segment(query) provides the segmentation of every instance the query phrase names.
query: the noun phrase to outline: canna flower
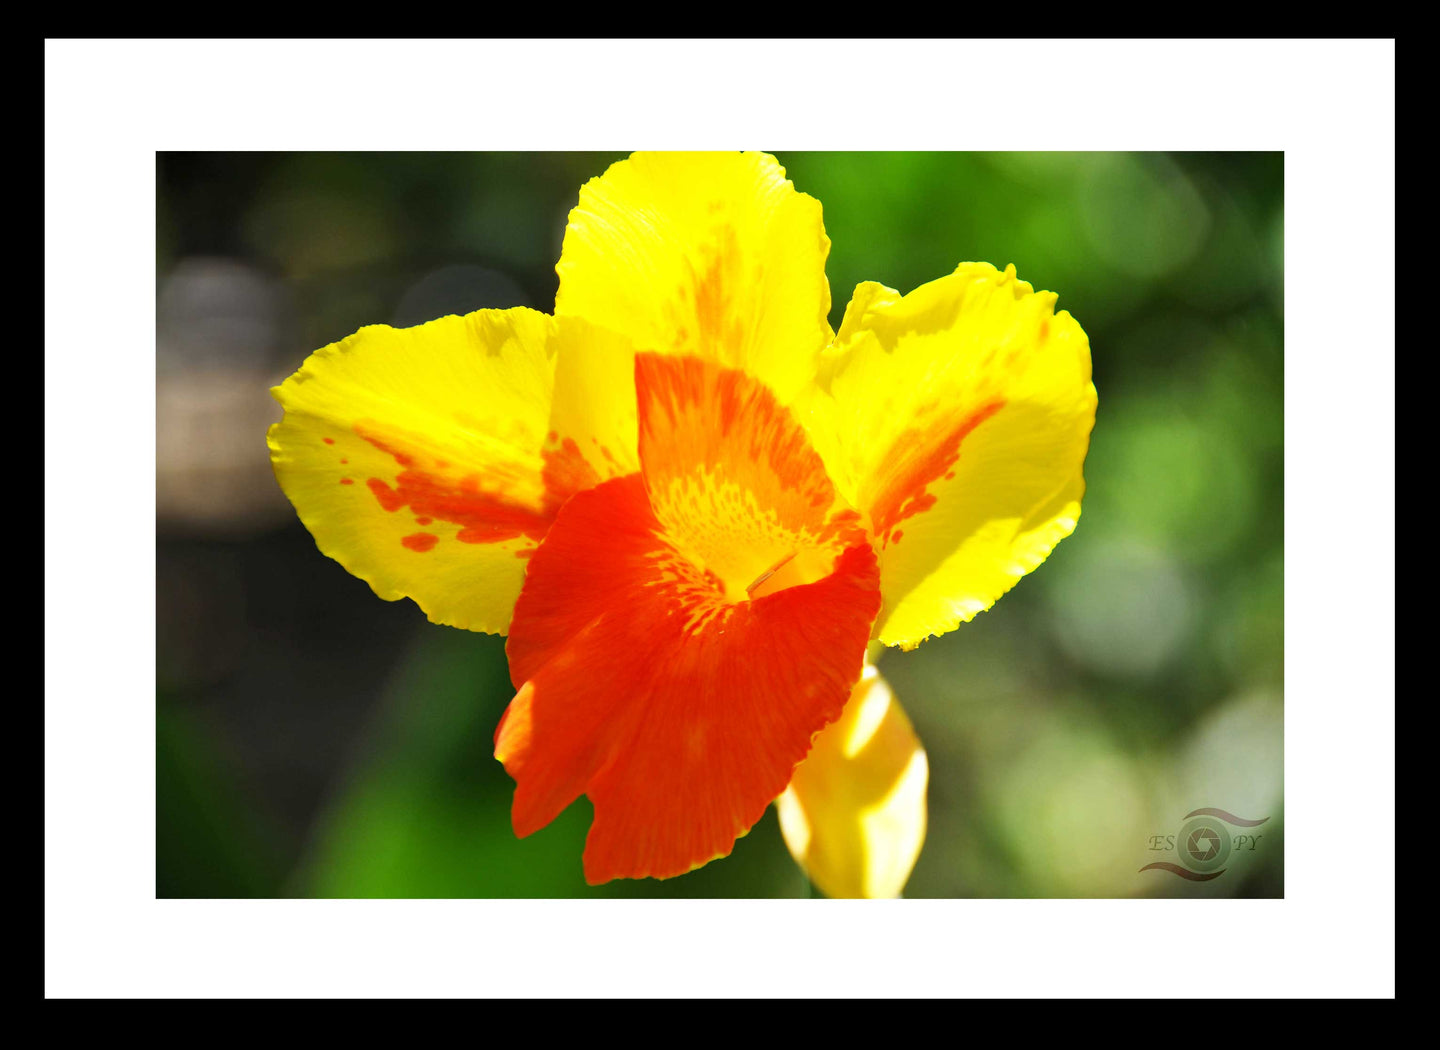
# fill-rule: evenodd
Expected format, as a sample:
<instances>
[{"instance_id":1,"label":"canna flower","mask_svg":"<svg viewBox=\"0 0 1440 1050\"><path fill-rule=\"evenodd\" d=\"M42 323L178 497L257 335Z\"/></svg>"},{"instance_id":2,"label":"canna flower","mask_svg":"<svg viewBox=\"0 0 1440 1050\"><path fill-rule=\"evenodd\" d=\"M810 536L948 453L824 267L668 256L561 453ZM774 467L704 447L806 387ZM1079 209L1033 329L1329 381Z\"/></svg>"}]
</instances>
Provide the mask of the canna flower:
<instances>
[{"instance_id":1,"label":"canna flower","mask_svg":"<svg viewBox=\"0 0 1440 1050\"><path fill-rule=\"evenodd\" d=\"M679 875L727 854L777 798L788 846L820 888L835 896L891 896L901 891L925 835L925 752L867 654L886 646L910 649L987 609L1075 528L1083 489L1082 466L1096 407L1087 339L1077 322L1007 269L972 262L905 295L870 281L856 288L837 334L832 329L820 203L796 190L772 156L749 154L637 154L584 185L564 233L554 316L526 309L484 310L400 330L375 325L316 352L274 392L286 413L268 436L276 477L320 548L388 600L411 597L434 623L503 634L515 693L495 733L495 754L516 782L511 819L520 837L544 827L583 792L595 806L582 864L588 881Z\"/></svg>"}]
</instances>

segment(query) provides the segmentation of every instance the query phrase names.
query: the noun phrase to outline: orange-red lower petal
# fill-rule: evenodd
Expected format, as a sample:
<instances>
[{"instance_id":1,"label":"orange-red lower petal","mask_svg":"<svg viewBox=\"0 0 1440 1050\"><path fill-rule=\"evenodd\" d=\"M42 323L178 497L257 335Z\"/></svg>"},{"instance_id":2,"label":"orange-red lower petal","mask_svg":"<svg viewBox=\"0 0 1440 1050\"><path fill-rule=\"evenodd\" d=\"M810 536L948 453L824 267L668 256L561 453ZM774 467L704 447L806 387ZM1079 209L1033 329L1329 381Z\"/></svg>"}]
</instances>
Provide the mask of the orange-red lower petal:
<instances>
[{"instance_id":1,"label":"orange-red lower petal","mask_svg":"<svg viewBox=\"0 0 1440 1050\"><path fill-rule=\"evenodd\" d=\"M680 555L666 540L638 474L580 493L563 508L530 565L506 646L518 691L496 732L496 754L517 782L511 819L522 837L545 825L582 792L596 808L584 858L587 881L681 874L727 853L786 786L816 732L838 717L863 665L866 643L880 603L876 557L867 543L845 550L826 577L747 601L727 602L718 583Z\"/></svg>"}]
</instances>

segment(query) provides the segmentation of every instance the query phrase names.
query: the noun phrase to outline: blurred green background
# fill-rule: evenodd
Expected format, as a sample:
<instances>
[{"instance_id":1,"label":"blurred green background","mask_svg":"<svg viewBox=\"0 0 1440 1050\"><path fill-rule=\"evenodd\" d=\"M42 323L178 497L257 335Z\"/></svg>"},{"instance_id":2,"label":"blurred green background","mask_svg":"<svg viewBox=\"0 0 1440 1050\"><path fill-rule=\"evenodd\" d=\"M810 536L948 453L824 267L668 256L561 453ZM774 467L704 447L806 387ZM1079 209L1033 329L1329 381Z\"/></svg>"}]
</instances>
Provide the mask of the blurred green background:
<instances>
[{"instance_id":1,"label":"blurred green background","mask_svg":"<svg viewBox=\"0 0 1440 1050\"><path fill-rule=\"evenodd\" d=\"M931 768L929 835L906 896L1283 896L1283 154L988 154L776 153L791 179L824 205L835 326L856 283L873 278L906 292L970 259L1016 265L1021 278L1053 292L1089 333L1100 406L1086 468L1088 490L1078 531L988 613L912 653L888 652L880 664L926 745ZM273 481L264 430L280 413L266 392L315 349L374 322L406 325L484 307L552 308L564 222L582 184L624 154L165 154L157 154L157 895L164 897L323 896L807 896L814 892L787 855L772 809L729 857L679 879L585 886L579 863L591 809L583 797L549 827L522 842L509 829L510 780L491 754L493 728L511 695L501 639L430 625L412 602L386 603L318 551ZM1196 884L1140 866L1176 855L1147 849L1151 835L1175 835L1186 812L1208 805L1267 822L1220 879Z\"/></svg>"}]
</instances>

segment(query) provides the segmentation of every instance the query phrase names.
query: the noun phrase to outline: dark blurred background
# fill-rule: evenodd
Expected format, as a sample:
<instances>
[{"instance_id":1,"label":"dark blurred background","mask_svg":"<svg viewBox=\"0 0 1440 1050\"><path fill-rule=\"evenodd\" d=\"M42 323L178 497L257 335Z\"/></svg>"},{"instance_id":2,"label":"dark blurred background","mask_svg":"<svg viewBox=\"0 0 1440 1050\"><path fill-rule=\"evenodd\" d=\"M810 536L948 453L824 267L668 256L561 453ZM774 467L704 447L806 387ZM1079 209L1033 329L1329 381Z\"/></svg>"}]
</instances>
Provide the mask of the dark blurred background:
<instances>
[{"instance_id":1,"label":"dark blurred background","mask_svg":"<svg viewBox=\"0 0 1440 1050\"><path fill-rule=\"evenodd\" d=\"M912 653L888 652L880 665L927 747L931 769L929 834L907 896L1283 896L1283 154L777 154L790 178L824 205L835 326L856 283L873 278L906 292L970 259L1016 265L1021 279L1054 292L1090 335L1100 407L1085 471L1089 488L1077 532L987 614ZM491 754L493 728L511 694L501 639L430 625L412 602L387 603L317 550L270 474L264 431L280 414L268 391L314 350L372 322L405 325L484 307L552 308L563 228L581 184L624 154L164 154L157 154L157 895L164 897L323 896L807 896L814 892L786 853L772 810L727 858L681 878L585 886L579 862L591 808L583 798L531 839L515 840L507 820L512 783ZM1147 850L1149 836L1175 834L1185 813L1205 805L1268 821L1256 850L1235 855L1225 876L1199 885L1140 866L1172 855Z\"/></svg>"}]
</instances>

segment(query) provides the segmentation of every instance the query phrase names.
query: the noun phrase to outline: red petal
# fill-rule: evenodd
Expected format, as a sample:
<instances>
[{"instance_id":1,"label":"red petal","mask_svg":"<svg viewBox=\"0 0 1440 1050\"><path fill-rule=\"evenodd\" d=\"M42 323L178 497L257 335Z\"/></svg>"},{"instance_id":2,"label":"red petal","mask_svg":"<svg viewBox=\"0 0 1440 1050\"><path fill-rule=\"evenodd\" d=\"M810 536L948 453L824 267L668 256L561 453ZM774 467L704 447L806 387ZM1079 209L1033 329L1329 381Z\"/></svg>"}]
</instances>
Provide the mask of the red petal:
<instances>
[{"instance_id":1,"label":"red petal","mask_svg":"<svg viewBox=\"0 0 1440 1050\"><path fill-rule=\"evenodd\" d=\"M518 835L546 825L581 792L590 795L596 814L584 860L588 880L680 874L728 852L786 785L816 732L838 716L857 677L879 600L876 558L854 512L838 496L802 427L762 384L743 373L693 358L639 353L635 367L642 474L609 482L567 503L532 560L506 645L518 692L496 734L496 753L517 781L512 817Z\"/></svg>"},{"instance_id":2,"label":"red petal","mask_svg":"<svg viewBox=\"0 0 1440 1050\"><path fill-rule=\"evenodd\" d=\"M496 733L496 754L517 782L511 819L522 837L546 824L583 791L596 807L584 859L587 880L681 874L728 852L785 787L816 732L838 717L862 667L865 648L880 603L876 557L867 542L844 550L827 576L749 601L728 602L714 580L675 549L653 511L641 476L632 474L577 495L563 508L530 565L506 647L518 691Z\"/></svg>"}]
</instances>

